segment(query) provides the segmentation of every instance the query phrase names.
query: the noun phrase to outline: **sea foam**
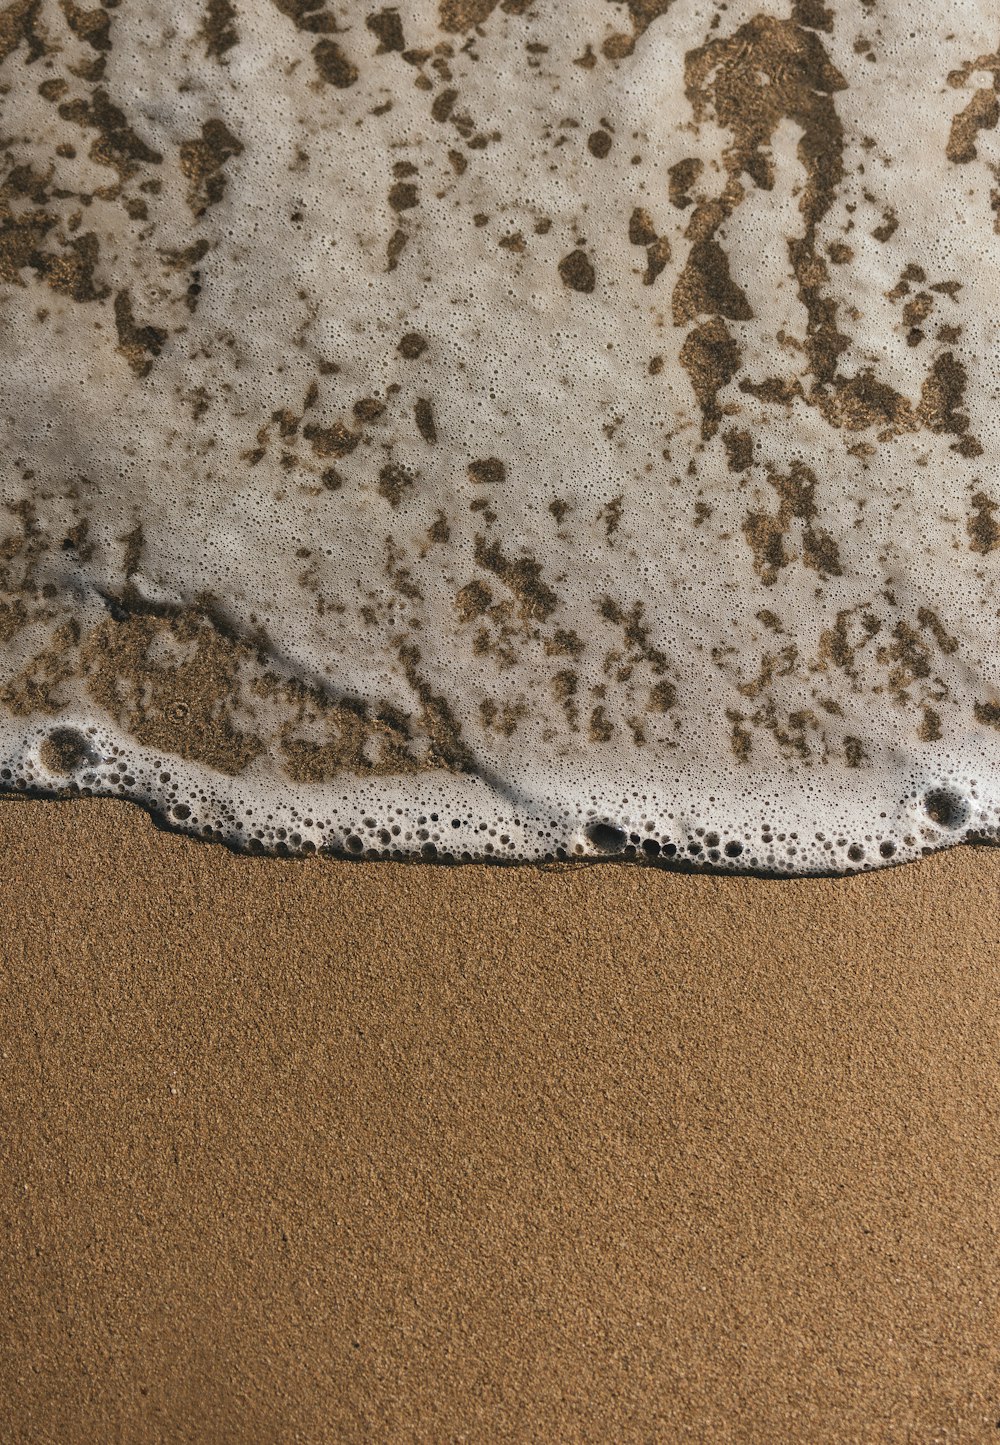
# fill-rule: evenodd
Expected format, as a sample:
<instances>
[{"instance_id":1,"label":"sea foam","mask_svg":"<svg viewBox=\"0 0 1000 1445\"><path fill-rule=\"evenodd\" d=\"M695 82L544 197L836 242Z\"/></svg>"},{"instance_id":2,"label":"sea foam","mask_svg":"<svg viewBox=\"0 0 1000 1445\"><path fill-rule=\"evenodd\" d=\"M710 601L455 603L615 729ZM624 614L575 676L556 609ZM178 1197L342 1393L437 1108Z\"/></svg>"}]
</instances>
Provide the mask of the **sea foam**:
<instances>
[{"instance_id":1,"label":"sea foam","mask_svg":"<svg viewBox=\"0 0 1000 1445\"><path fill-rule=\"evenodd\" d=\"M973 0L905 6L777 0L711 6L691 0L421 0L381 9L315 0L186 0L81 9L70 0L16 0L0 13L3 506L0 545L0 776L7 789L131 796L187 830L257 850L506 859L625 855L782 872L852 871L997 831L1000 813L997 251L1000 246L1000 36L993 7Z\"/></svg>"}]
</instances>

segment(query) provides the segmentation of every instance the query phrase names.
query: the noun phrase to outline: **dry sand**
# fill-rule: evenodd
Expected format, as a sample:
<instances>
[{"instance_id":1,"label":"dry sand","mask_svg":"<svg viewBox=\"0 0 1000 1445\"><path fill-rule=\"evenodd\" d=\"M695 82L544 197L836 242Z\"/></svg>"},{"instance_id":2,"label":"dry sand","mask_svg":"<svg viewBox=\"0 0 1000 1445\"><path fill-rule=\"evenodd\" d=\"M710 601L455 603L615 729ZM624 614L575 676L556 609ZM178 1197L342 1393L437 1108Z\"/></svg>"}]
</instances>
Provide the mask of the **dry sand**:
<instances>
[{"instance_id":1,"label":"dry sand","mask_svg":"<svg viewBox=\"0 0 1000 1445\"><path fill-rule=\"evenodd\" d=\"M2 1437L5 1441L975 1441L1000 1438L997 1029L1000 974L1000 853L969 849L855 880L781 882L683 877L615 865L546 871L252 860L160 832L127 804L7 802L0 806L2 906Z\"/></svg>"}]
</instances>

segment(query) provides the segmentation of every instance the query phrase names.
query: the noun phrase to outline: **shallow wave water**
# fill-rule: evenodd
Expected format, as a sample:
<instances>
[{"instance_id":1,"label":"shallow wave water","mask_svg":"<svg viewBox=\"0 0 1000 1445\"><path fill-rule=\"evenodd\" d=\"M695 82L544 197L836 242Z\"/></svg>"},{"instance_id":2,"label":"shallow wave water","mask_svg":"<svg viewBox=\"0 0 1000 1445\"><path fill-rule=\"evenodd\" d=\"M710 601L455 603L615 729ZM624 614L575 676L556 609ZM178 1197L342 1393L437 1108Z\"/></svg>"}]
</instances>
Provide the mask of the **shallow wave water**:
<instances>
[{"instance_id":1,"label":"shallow wave water","mask_svg":"<svg viewBox=\"0 0 1000 1445\"><path fill-rule=\"evenodd\" d=\"M433 0L380 8L307 0L189 0L80 9L70 0L16 0L0 13L0 315L4 457L0 558L0 783L10 789L128 795L188 831L265 851L497 859L629 855L729 869L798 873L866 869L1000 829L997 255L1000 242L1000 32L987 4L766 2Z\"/></svg>"}]
</instances>

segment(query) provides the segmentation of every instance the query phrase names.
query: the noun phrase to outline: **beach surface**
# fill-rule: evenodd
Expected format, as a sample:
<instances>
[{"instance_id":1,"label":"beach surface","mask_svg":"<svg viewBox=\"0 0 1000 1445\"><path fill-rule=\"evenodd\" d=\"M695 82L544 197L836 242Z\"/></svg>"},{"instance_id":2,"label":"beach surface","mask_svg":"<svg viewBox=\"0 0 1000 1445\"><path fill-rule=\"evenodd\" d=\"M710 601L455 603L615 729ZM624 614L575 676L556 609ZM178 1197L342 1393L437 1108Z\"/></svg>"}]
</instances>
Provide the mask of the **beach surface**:
<instances>
[{"instance_id":1,"label":"beach surface","mask_svg":"<svg viewBox=\"0 0 1000 1445\"><path fill-rule=\"evenodd\" d=\"M968 848L854 879L781 881L685 876L625 865L489 868L246 858L163 831L124 802L0 803L1 1034L0 1436L18 1441L976 1441L1000 1438L1000 1094L996 1053L1000 996L1000 852Z\"/></svg>"}]
</instances>

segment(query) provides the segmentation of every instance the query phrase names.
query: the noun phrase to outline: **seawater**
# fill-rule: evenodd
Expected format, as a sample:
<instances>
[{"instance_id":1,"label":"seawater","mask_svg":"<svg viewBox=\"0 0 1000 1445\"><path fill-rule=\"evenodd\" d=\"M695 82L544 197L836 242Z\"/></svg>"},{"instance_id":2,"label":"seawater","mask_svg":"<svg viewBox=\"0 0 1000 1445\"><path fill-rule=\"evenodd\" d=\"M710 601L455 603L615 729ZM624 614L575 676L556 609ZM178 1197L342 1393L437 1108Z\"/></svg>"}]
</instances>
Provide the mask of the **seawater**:
<instances>
[{"instance_id":1,"label":"seawater","mask_svg":"<svg viewBox=\"0 0 1000 1445\"><path fill-rule=\"evenodd\" d=\"M789 873L865 869L997 830L1000 814L997 254L1000 247L1000 28L985 2L915 4L565 0L423 0L381 8L313 0L187 0L97 7L17 0L0 12L0 371L4 459L0 540L0 780L8 789L131 796L187 830L257 850L512 859L626 854Z\"/></svg>"}]
</instances>

